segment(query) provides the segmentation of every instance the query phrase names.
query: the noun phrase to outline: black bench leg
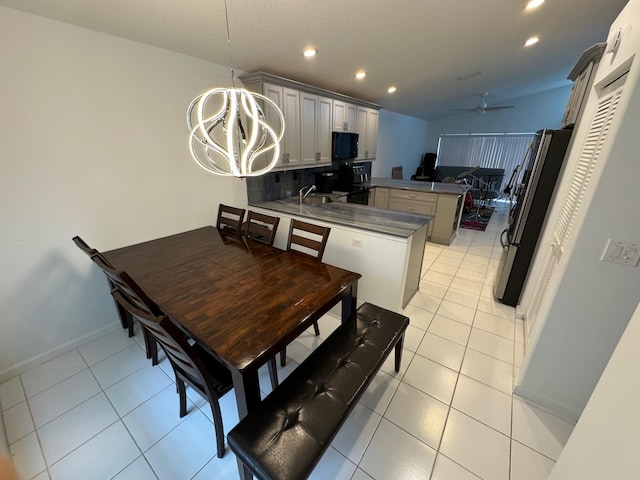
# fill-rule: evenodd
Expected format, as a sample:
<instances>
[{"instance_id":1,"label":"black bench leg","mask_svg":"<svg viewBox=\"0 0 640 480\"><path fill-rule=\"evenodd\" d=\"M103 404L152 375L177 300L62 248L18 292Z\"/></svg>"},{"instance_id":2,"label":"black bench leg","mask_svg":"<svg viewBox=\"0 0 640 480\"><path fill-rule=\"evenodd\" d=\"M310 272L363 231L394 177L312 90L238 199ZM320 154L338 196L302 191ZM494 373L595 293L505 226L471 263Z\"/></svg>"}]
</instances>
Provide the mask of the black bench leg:
<instances>
[{"instance_id":1,"label":"black bench leg","mask_svg":"<svg viewBox=\"0 0 640 480\"><path fill-rule=\"evenodd\" d=\"M404 332L403 334L398 342L395 347L395 371L398 372L400 371L401 360L403 347L404 337Z\"/></svg>"},{"instance_id":2,"label":"black bench leg","mask_svg":"<svg viewBox=\"0 0 640 480\"><path fill-rule=\"evenodd\" d=\"M251 471L247 468L241 460L236 457L238 466L239 476L241 480L251 480L253 479L253 475Z\"/></svg>"}]
</instances>

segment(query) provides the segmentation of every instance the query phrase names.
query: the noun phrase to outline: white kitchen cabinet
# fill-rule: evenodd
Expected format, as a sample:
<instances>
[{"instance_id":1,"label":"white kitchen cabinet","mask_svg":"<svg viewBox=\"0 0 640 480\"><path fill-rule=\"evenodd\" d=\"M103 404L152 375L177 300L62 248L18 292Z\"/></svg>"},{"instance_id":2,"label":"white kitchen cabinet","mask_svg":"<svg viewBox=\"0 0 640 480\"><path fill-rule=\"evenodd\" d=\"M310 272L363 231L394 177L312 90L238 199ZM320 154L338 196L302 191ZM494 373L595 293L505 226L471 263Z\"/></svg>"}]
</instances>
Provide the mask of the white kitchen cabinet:
<instances>
[{"instance_id":1,"label":"white kitchen cabinet","mask_svg":"<svg viewBox=\"0 0 640 480\"><path fill-rule=\"evenodd\" d=\"M357 131L359 134L359 140L357 160L372 160L376 159L379 116L379 112L374 109L358 106L357 109Z\"/></svg>"},{"instance_id":2,"label":"white kitchen cabinet","mask_svg":"<svg viewBox=\"0 0 640 480\"><path fill-rule=\"evenodd\" d=\"M435 216L436 213L438 194L422 192L417 192L399 189L390 189L389 202L389 209L398 210ZM428 223L427 234L427 238L431 237L434 221Z\"/></svg>"},{"instance_id":3,"label":"white kitchen cabinet","mask_svg":"<svg viewBox=\"0 0 640 480\"><path fill-rule=\"evenodd\" d=\"M333 100L333 131L357 133L357 106L340 100Z\"/></svg>"},{"instance_id":4,"label":"white kitchen cabinet","mask_svg":"<svg viewBox=\"0 0 640 480\"><path fill-rule=\"evenodd\" d=\"M281 142L280 156L274 168L277 169L285 169L299 167L301 163L300 136L300 95L298 91L277 85L268 83L262 83L262 84L250 85L251 89L260 93L271 100L279 107L283 114L285 123L285 130L283 138ZM279 117L274 111L273 107L266 105L265 110L266 119L269 125L273 125L276 130L279 128Z\"/></svg>"},{"instance_id":5,"label":"white kitchen cabinet","mask_svg":"<svg viewBox=\"0 0 640 480\"><path fill-rule=\"evenodd\" d=\"M331 164L332 136L333 131L357 133L358 107L365 107L372 112L364 122L366 139L360 139L360 148L367 153L369 159L375 158L375 153L377 142L377 131L378 105L263 72L255 72L238 77L247 89L262 94L274 102L282 111L285 122L285 132L282 140L280 157L274 169L279 170L307 168L317 166L326 166ZM279 129L279 118L270 106L265 105L265 115L268 123L275 128Z\"/></svg>"},{"instance_id":6,"label":"white kitchen cabinet","mask_svg":"<svg viewBox=\"0 0 640 480\"><path fill-rule=\"evenodd\" d=\"M312 94L302 92L300 95L300 131L301 165L306 166L318 166L331 164L332 121L332 111L333 103L331 99Z\"/></svg>"},{"instance_id":7,"label":"white kitchen cabinet","mask_svg":"<svg viewBox=\"0 0 640 480\"><path fill-rule=\"evenodd\" d=\"M376 187L376 188L371 189L371 193L369 199L369 205L379 208L389 208L389 188Z\"/></svg>"}]
</instances>

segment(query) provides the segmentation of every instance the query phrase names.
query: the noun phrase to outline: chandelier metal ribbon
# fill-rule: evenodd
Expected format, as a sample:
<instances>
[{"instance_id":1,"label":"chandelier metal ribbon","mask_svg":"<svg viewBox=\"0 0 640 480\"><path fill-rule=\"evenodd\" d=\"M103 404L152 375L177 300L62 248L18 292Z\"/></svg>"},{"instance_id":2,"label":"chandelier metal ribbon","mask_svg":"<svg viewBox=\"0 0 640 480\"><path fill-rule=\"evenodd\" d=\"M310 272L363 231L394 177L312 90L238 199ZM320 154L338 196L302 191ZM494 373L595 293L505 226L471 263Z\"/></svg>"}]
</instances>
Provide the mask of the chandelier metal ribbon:
<instances>
[{"instance_id":1,"label":"chandelier metal ribbon","mask_svg":"<svg viewBox=\"0 0 640 480\"><path fill-rule=\"evenodd\" d=\"M219 175L241 177L263 175L274 167L280 155L280 142L284 133L284 117L277 105L267 97L238 88L214 88L196 97L187 110L187 122L190 132L190 151L199 166L211 173ZM272 112L279 117L279 132L267 124L263 108L259 105L258 100L265 102L265 107L270 106Z\"/></svg>"}]
</instances>

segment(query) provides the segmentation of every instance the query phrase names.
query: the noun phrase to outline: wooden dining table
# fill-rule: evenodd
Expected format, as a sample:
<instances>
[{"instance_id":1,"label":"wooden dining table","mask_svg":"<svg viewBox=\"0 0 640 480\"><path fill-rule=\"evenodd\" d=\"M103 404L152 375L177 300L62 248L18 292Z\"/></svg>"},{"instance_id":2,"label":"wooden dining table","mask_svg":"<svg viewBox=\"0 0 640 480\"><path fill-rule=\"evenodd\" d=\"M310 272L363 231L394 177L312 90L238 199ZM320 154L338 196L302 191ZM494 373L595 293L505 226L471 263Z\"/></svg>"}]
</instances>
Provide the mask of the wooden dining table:
<instances>
[{"instance_id":1,"label":"wooden dining table","mask_svg":"<svg viewBox=\"0 0 640 480\"><path fill-rule=\"evenodd\" d=\"M304 254L280 250L261 243L233 235L209 226L109 251L102 253L116 269L126 271L167 314L198 344L231 370L240 419L246 415L261 402L257 370L333 307L342 301L341 314L343 322L355 314L359 274L321 262Z\"/></svg>"}]
</instances>

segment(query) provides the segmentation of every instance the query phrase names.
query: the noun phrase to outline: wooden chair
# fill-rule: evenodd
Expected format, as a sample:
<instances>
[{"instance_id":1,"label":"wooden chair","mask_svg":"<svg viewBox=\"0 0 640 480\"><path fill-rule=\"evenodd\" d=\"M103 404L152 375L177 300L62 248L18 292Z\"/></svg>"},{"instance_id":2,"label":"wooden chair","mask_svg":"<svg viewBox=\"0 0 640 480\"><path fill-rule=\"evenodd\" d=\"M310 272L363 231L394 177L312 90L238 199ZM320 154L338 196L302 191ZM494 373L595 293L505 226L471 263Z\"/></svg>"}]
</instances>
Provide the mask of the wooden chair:
<instances>
[{"instance_id":1,"label":"wooden chair","mask_svg":"<svg viewBox=\"0 0 640 480\"><path fill-rule=\"evenodd\" d=\"M287 250L295 250L314 257L321 262L330 232L330 227L324 227L304 222L293 218L291 221L287 245Z\"/></svg>"},{"instance_id":2,"label":"wooden chair","mask_svg":"<svg viewBox=\"0 0 640 480\"><path fill-rule=\"evenodd\" d=\"M180 401L180 417L184 417L187 411L186 384L191 387L209 402L212 411L216 436L217 454L220 458L224 456L224 434L219 399L233 388L231 372L222 364L196 344L191 345L184 334L170 319L144 292L126 272L114 270L105 265L101 265L107 275L115 286L111 293L117 303L139 321L164 351L173 368Z\"/></svg>"},{"instance_id":3,"label":"wooden chair","mask_svg":"<svg viewBox=\"0 0 640 480\"><path fill-rule=\"evenodd\" d=\"M396 167L392 167L392 179L403 179L403 167L401 166L394 166Z\"/></svg>"},{"instance_id":4,"label":"wooden chair","mask_svg":"<svg viewBox=\"0 0 640 480\"><path fill-rule=\"evenodd\" d=\"M116 303L115 304L123 328L128 330L129 337L134 336L134 324L131 315ZM97 250L92 248L78 236L76 236L71 240L90 258L96 255L102 255ZM108 265L111 266L109 262L102 257L104 262ZM110 288L114 288L110 281L109 284Z\"/></svg>"},{"instance_id":5,"label":"wooden chair","mask_svg":"<svg viewBox=\"0 0 640 480\"><path fill-rule=\"evenodd\" d=\"M74 236L72 240L105 274L109 283L109 287L112 291L116 286L108 272L115 270L111 263L98 251L88 246L86 242L78 236ZM123 328L128 329L129 337L134 336L134 321L133 316L114 299L115 305L119 315ZM143 326L142 331L145 344L146 354L147 358L151 359L154 366L158 364L157 347L156 343L149 335L149 334Z\"/></svg>"},{"instance_id":6,"label":"wooden chair","mask_svg":"<svg viewBox=\"0 0 640 480\"><path fill-rule=\"evenodd\" d=\"M294 250L307 255L311 255L321 262L331 229L328 227L324 227L293 219L291 221L287 246L287 251ZM280 353L280 362L281 366L286 366L286 346ZM315 335L319 336L319 327L317 321L313 323Z\"/></svg>"},{"instance_id":7,"label":"wooden chair","mask_svg":"<svg viewBox=\"0 0 640 480\"><path fill-rule=\"evenodd\" d=\"M246 210L222 204L219 205L216 227L221 230L231 231L240 236Z\"/></svg>"},{"instance_id":8,"label":"wooden chair","mask_svg":"<svg viewBox=\"0 0 640 480\"><path fill-rule=\"evenodd\" d=\"M247 218L245 233L246 238L258 241L272 246L274 242L278 225L280 220L278 217L267 215L249 210Z\"/></svg>"}]
</instances>

